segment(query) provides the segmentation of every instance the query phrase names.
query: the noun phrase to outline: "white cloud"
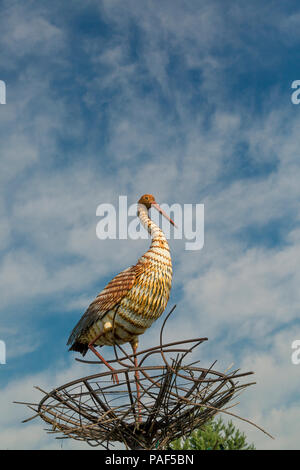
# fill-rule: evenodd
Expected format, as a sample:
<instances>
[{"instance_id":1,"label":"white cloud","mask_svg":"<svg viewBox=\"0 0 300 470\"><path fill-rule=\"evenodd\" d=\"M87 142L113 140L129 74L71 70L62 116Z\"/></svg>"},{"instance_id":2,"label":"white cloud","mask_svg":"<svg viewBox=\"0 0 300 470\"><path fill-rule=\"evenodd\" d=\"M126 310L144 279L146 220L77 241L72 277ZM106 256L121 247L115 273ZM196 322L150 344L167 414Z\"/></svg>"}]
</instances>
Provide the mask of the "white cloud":
<instances>
[{"instance_id":1,"label":"white cloud","mask_svg":"<svg viewBox=\"0 0 300 470\"><path fill-rule=\"evenodd\" d=\"M1 449L61 449L61 441L55 440L55 436L46 433L45 428L49 429L50 425L47 424L39 417L27 423L21 423L22 420L27 419L35 414L35 413L23 405L12 403L16 401L34 403L39 403L43 396L41 392L34 388L35 385L46 391L50 391L54 388L82 376L88 375L95 372L95 366L82 365L75 362L64 362L60 361L46 371L32 375L27 375L14 380L1 389L0 413L1 417L1 428L0 435ZM77 443L70 441L65 441L62 448L64 449L73 448L90 448L87 444Z\"/></svg>"},{"instance_id":2,"label":"white cloud","mask_svg":"<svg viewBox=\"0 0 300 470\"><path fill-rule=\"evenodd\" d=\"M30 54L34 51L42 51L46 54L53 54L60 50L63 42L63 32L47 18L47 10L41 6L25 8L23 5L16 2L12 5L6 1L3 6L2 15L2 31L1 40L7 59L12 53L15 59L24 56L24 54ZM7 67L10 63L10 60L6 65Z\"/></svg>"},{"instance_id":3,"label":"white cloud","mask_svg":"<svg viewBox=\"0 0 300 470\"><path fill-rule=\"evenodd\" d=\"M112 276L133 263L147 246L147 242L117 241L100 242L95 235L97 205L102 202L117 202L118 194L128 194L133 202L144 192L153 192L160 202L205 203L205 248L199 253L184 252L182 243L171 242L174 265L174 295L182 288L183 294L165 337L171 341L180 333L183 337L209 336L209 344L201 346L202 360L210 365L211 353L225 366L234 359L245 368L254 368L261 382L256 392L246 393L240 398L247 416L281 437L273 443L262 439L260 446L296 447L297 402L294 396L296 366L286 367L287 353L284 349L290 338L278 340L271 332L285 328L290 332L298 318L299 292L299 229L292 229L299 219L299 119L296 108L282 103L280 93L266 92L260 118L245 106L228 101L224 70L230 66L228 59L214 53L215 45L241 45L239 22L242 16L240 7L231 7L233 26L229 32L224 13L215 2L187 3L166 1L158 7L137 2L109 1L98 6L107 21L116 28L117 34L103 46L86 39L83 46L96 73L85 82L84 103L100 118L105 116L107 144L99 149L92 137L103 131L96 116L93 129L86 129L83 115L79 112L76 120L72 119L75 108L56 95L51 85L52 72L70 70L64 51L68 46L66 32L51 21L43 7L28 10L22 6L7 8L1 41L8 70L14 70L21 55L34 53L59 67L51 69L29 59L16 84L8 83L8 105L0 110L1 129L4 136L1 147L1 166L2 190L0 248L4 250L0 270L1 301L3 308L30 301L38 303L42 295L52 299L64 294L58 301L67 309L84 309L90 300L88 291L98 278L100 291ZM28 425L28 434L16 427L17 414L10 408L3 410L3 418L10 425L0 438L6 447L15 448L21 441L24 448L52 447L51 441L41 436L41 427ZM240 233L252 226L263 231L267 224L277 219L283 228L282 245L266 249L263 245L250 248ZM285 40L296 38L296 14L279 20L277 12L263 20L253 6L247 6L248 19L258 22L259 32L266 21L275 31L284 30ZM192 107L195 90L178 84L170 72L170 61L176 55L183 73L197 68L200 73L199 90L199 110ZM50 388L65 378L65 370L61 376L43 374L22 379L5 387L2 403L7 403L16 388L21 400L35 379ZM249 164L259 177L223 178L233 170L232 157L241 141L248 150ZM62 137L72 143L81 138L87 141L83 155L72 154L74 160L64 161L57 141ZM137 22L140 39L136 60L130 55L128 34L132 18ZM162 319L141 339L142 347L151 346L161 324ZM30 338L26 336L24 344L16 342L15 355L31 351ZM142 93L139 85L147 81L158 93ZM245 54L258 54L254 47L243 45ZM235 342L242 343L238 357L234 357ZM216 107L207 120L208 102ZM259 172L264 165L270 165L273 171ZM159 96L165 97L166 109L160 102ZM285 217L289 219L291 226L284 226ZM72 367L73 376L82 372ZM246 160L242 151L238 162ZM287 402L285 393L292 398ZM3 314L3 327L7 319Z\"/></svg>"}]
</instances>

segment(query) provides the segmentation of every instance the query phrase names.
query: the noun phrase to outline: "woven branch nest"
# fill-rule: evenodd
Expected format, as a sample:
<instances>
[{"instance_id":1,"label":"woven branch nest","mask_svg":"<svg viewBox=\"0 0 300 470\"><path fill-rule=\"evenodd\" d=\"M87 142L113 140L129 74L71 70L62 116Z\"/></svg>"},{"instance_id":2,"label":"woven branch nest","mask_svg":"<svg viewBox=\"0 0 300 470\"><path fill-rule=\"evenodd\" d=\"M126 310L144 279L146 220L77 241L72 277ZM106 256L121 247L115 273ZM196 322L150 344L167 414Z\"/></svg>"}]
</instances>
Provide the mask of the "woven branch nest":
<instances>
[{"instance_id":1,"label":"woven branch nest","mask_svg":"<svg viewBox=\"0 0 300 470\"><path fill-rule=\"evenodd\" d=\"M21 402L37 413L23 422L39 417L52 426L48 431L55 434L58 439L70 438L86 442L92 446L100 446L107 449L115 442L123 443L127 449L163 449L173 440L183 436L204 425L212 416L221 411L232 416L238 417L224 407L246 387L255 382L240 384L237 380L253 372L240 373L236 370L230 373L222 373L213 369L215 363L209 368L197 367L198 362L185 365L184 358L208 338L199 338L162 344L162 332L167 319L173 310L173 308L162 326L159 346L142 351L136 355L140 357L138 368L140 377L139 381L141 393L140 402L141 409L139 414L137 402L135 371L133 355L129 356L119 347L124 356L107 362L119 364L120 368L115 368L119 378L119 384L112 383L110 371L84 377L65 384L47 393L37 387L45 395L38 404ZM82 362L95 362L76 359ZM161 363L155 366L159 358Z\"/></svg>"}]
</instances>

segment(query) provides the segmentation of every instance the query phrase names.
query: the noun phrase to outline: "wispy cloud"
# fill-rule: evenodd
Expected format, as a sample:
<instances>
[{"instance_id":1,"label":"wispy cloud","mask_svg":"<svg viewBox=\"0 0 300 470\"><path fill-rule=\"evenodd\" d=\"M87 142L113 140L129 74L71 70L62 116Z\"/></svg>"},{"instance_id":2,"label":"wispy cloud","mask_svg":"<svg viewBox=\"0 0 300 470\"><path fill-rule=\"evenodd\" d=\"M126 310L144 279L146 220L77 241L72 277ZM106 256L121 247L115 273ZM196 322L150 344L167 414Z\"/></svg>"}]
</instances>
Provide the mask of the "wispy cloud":
<instances>
[{"instance_id":1,"label":"wispy cloud","mask_svg":"<svg viewBox=\"0 0 300 470\"><path fill-rule=\"evenodd\" d=\"M274 444L261 440L261 435L248 431L259 447L290 448L298 445L294 438L298 403L295 394L297 366L290 366L288 350L292 336L298 334L299 236L299 111L290 101L290 82L298 78L294 59L299 41L297 30L299 12L283 5L273 6L272 11L257 1L245 6L234 4L227 7L220 1L164 1L159 6L143 2L103 0L69 8L56 2L44 6L33 0L27 4L3 2L1 18L1 74L7 85L7 104L0 107L1 161L0 237L1 263L0 267L1 327L10 337L9 347L17 369L7 366L7 384L0 394L4 409L17 385L19 399L31 396L31 386L35 380L49 389L84 371L80 368L70 367L68 355L54 365L59 374L53 372L52 360L57 361L57 341L64 342L67 338L59 319L64 318L66 330L71 329L89 302L115 274L133 263L148 245L145 241L101 241L96 238L96 207L102 202L118 203L119 194L127 194L131 205L143 193L152 191L160 202L205 203L205 247L198 253L185 252L182 241L170 241L174 265L174 281L171 301L179 304L165 336L174 339L179 330L183 336L209 336L209 342L203 348L203 362L220 358L223 369L233 360L237 366L254 369L259 379L259 387L241 397L242 413L278 436ZM18 425L19 417L11 406L1 414L1 425L9 424L9 431L0 438L5 447L46 448L52 445L48 437L44 438L40 427L30 426L27 434ZM53 329L57 328L49 358L49 371L39 372L39 355L50 324ZM159 321L142 339L143 346L149 346L160 325ZM27 359L25 370L19 363L26 354ZM286 397L281 393L283 376Z\"/></svg>"}]
</instances>

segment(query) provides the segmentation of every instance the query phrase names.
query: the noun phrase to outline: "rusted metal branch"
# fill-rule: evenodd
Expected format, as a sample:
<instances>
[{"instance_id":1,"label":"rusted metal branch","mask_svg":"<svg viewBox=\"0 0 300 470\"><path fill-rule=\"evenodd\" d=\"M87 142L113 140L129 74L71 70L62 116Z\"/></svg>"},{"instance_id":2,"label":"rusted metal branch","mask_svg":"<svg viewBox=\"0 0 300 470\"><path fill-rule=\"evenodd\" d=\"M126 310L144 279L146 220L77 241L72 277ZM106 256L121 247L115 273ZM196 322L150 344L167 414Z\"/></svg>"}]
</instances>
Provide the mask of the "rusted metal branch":
<instances>
[{"instance_id":1,"label":"rusted metal branch","mask_svg":"<svg viewBox=\"0 0 300 470\"><path fill-rule=\"evenodd\" d=\"M118 384L107 383L107 378L111 377L111 370L78 379L56 388L49 393L37 387L44 395L39 403L18 402L36 413L26 421L39 417L52 426L48 432L55 433L58 439L69 438L86 442L93 447L98 446L108 449L116 442L122 442L127 449L165 449L172 440L183 436L202 426L216 414L221 412L250 423L271 437L267 432L246 418L242 418L228 410L233 406L231 402L245 389L254 383L240 383L240 379L254 373L236 370L230 373L214 371L215 361L209 368L199 367L197 361L187 364L183 362L189 354L199 347L208 338L196 338L163 344L163 331L167 320L173 311L175 306L167 316L161 328L159 345L139 352L136 356L140 357L138 367L134 367L133 355L129 355L121 348L123 356L107 362L120 364L121 368L115 370L120 379ZM141 407L139 416L136 393L131 384L136 383L135 371L139 371L140 399ZM161 356L162 364L156 364ZM95 361L80 361L91 363Z\"/></svg>"}]
</instances>

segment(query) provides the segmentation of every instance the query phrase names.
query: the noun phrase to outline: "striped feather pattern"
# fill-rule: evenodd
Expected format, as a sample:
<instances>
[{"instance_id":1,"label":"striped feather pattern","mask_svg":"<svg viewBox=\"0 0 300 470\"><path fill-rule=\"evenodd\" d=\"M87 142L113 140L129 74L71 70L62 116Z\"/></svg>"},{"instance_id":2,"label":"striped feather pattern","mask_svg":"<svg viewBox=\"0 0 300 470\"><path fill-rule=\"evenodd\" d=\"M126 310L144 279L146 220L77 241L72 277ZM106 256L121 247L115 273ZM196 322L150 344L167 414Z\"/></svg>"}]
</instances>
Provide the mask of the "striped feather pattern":
<instances>
[{"instance_id":1,"label":"striped feather pattern","mask_svg":"<svg viewBox=\"0 0 300 470\"><path fill-rule=\"evenodd\" d=\"M101 335L94 344L100 346L104 345L123 344L128 342L137 343L137 337L144 332L165 310L169 297L172 279L172 265L169 247L166 239L160 228L149 218L147 209L140 205L138 214L142 223L152 237L152 242L149 249L138 261L136 265L129 268L120 273L109 283L90 305L81 319L71 333L68 343L72 345L70 349L76 350L85 354L89 345L100 333Z\"/></svg>"}]
</instances>

